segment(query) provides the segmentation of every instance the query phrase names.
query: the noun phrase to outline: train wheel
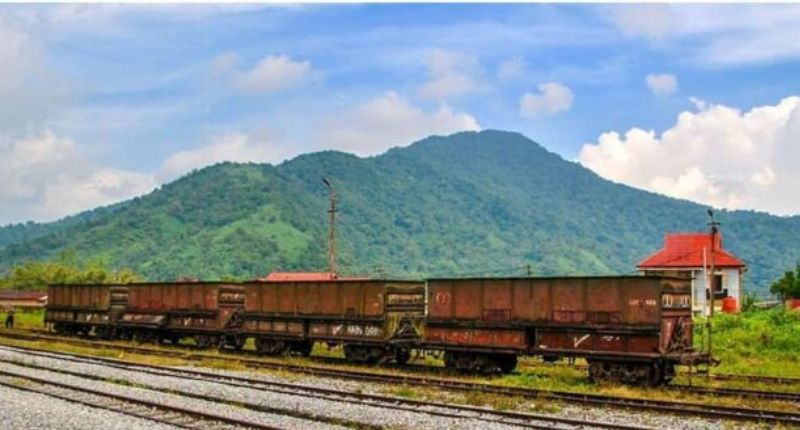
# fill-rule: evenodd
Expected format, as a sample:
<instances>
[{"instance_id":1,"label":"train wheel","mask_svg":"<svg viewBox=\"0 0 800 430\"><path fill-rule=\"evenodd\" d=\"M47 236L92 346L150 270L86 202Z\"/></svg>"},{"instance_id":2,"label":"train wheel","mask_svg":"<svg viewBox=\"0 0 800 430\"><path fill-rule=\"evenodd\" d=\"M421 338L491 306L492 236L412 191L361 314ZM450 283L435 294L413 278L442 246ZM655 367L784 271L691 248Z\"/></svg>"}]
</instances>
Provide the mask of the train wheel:
<instances>
[{"instance_id":1,"label":"train wheel","mask_svg":"<svg viewBox=\"0 0 800 430\"><path fill-rule=\"evenodd\" d=\"M113 327L104 326L100 326L95 328L95 335L100 338L103 339L113 339L114 335L114 331Z\"/></svg>"},{"instance_id":2,"label":"train wheel","mask_svg":"<svg viewBox=\"0 0 800 430\"><path fill-rule=\"evenodd\" d=\"M495 361L497 362L501 372L505 374L509 374L513 372L517 365L517 355L499 355L495 357Z\"/></svg>"},{"instance_id":3,"label":"train wheel","mask_svg":"<svg viewBox=\"0 0 800 430\"><path fill-rule=\"evenodd\" d=\"M311 353L313 349L314 341L303 341L292 344L291 349L294 352L304 357L308 357Z\"/></svg>"},{"instance_id":4,"label":"train wheel","mask_svg":"<svg viewBox=\"0 0 800 430\"><path fill-rule=\"evenodd\" d=\"M454 368L460 371L473 373L478 372L488 374L494 374L502 371L500 366L493 356L486 354L463 352L453 352L449 351L445 353L445 364L449 367Z\"/></svg>"},{"instance_id":5,"label":"train wheel","mask_svg":"<svg viewBox=\"0 0 800 430\"><path fill-rule=\"evenodd\" d=\"M548 363L553 363L558 362L561 358L561 356L555 355L542 355L541 358L543 362Z\"/></svg>"},{"instance_id":6,"label":"train wheel","mask_svg":"<svg viewBox=\"0 0 800 430\"><path fill-rule=\"evenodd\" d=\"M454 353L453 353L449 351L445 351L443 357L443 359L445 367L451 368L455 368L455 360Z\"/></svg>"},{"instance_id":7,"label":"train wheel","mask_svg":"<svg viewBox=\"0 0 800 430\"><path fill-rule=\"evenodd\" d=\"M408 348L404 348L400 347L401 348L396 348L394 358L397 364L402 364L400 365L406 364L409 360L411 356L411 352Z\"/></svg>"},{"instance_id":8,"label":"train wheel","mask_svg":"<svg viewBox=\"0 0 800 430\"><path fill-rule=\"evenodd\" d=\"M205 335L195 335L193 339L197 347L201 349L206 349L214 344L214 340L211 336Z\"/></svg>"},{"instance_id":9,"label":"train wheel","mask_svg":"<svg viewBox=\"0 0 800 430\"><path fill-rule=\"evenodd\" d=\"M246 342L246 337L233 335L227 335L222 338L222 340L219 345L220 350L224 350L227 347L233 348L234 350L239 351L243 348Z\"/></svg>"},{"instance_id":10,"label":"train wheel","mask_svg":"<svg viewBox=\"0 0 800 430\"><path fill-rule=\"evenodd\" d=\"M676 375L675 366L674 364L666 364L662 366L663 368L663 378L662 383L665 384L669 384Z\"/></svg>"},{"instance_id":11,"label":"train wheel","mask_svg":"<svg viewBox=\"0 0 800 430\"><path fill-rule=\"evenodd\" d=\"M279 340L267 338L256 338L255 342L257 351L262 354L271 355L278 355L284 353L287 349L287 348L283 340Z\"/></svg>"},{"instance_id":12,"label":"train wheel","mask_svg":"<svg viewBox=\"0 0 800 430\"><path fill-rule=\"evenodd\" d=\"M159 343L164 344L177 345L180 341L180 336L175 334L164 334L159 336Z\"/></svg>"},{"instance_id":13,"label":"train wheel","mask_svg":"<svg viewBox=\"0 0 800 430\"><path fill-rule=\"evenodd\" d=\"M589 368L589 375L591 380L596 383L613 380L612 372L611 371L610 366L607 362L588 360Z\"/></svg>"},{"instance_id":14,"label":"train wheel","mask_svg":"<svg viewBox=\"0 0 800 430\"><path fill-rule=\"evenodd\" d=\"M386 357L386 351L382 350L384 348L359 345L355 345L345 344L344 348L345 356L349 361L364 363L374 363Z\"/></svg>"},{"instance_id":15,"label":"train wheel","mask_svg":"<svg viewBox=\"0 0 800 430\"><path fill-rule=\"evenodd\" d=\"M155 333L150 331L145 330L141 330L134 333L133 338L135 342L142 343L150 343L156 340Z\"/></svg>"},{"instance_id":16,"label":"train wheel","mask_svg":"<svg viewBox=\"0 0 800 430\"><path fill-rule=\"evenodd\" d=\"M245 337L241 336L233 336L232 343L233 348L237 351L241 351L245 345L247 339Z\"/></svg>"}]
</instances>

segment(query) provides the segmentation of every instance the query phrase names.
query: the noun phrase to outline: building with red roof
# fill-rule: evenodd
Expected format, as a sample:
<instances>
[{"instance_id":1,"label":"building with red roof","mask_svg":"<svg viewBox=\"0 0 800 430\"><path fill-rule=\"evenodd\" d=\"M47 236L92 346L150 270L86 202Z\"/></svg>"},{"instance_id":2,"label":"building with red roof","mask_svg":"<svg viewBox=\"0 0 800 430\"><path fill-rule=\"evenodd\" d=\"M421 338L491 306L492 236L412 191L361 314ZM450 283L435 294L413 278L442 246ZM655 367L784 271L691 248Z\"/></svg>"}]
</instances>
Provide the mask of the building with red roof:
<instances>
[{"instance_id":1,"label":"building with red roof","mask_svg":"<svg viewBox=\"0 0 800 430\"><path fill-rule=\"evenodd\" d=\"M708 287L712 262L712 244L710 235L706 233L670 233L665 236L663 248L647 257L637 264L637 269L646 274L657 274L683 276L692 277L692 306L694 311L700 313L707 313L711 293ZM738 307L742 293L742 283L743 275L746 271L746 264L741 260L723 248L722 235L717 233L713 249L713 259L714 271L712 284L715 299L718 305L724 297L733 297Z\"/></svg>"},{"instance_id":2,"label":"building with red roof","mask_svg":"<svg viewBox=\"0 0 800 430\"><path fill-rule=\"evenodd\" d=\"M0 289L0 310L14 308L41 308L45 306L47 302L47 292L33 291L23 291Z\"/></svg>"},{"instance_id":3,"label":"building with red roof","mask_svg":"<svg viewBox=\"0 0 800 430\"><path fill-rule=\"evenodd\" d=\"M329 272L271 272L264 278L259 279L271 282L310 282L331 281L340 280L338 281L361 280L369 279L364 277L342 276Z\"/></svg>"}]
</instances>

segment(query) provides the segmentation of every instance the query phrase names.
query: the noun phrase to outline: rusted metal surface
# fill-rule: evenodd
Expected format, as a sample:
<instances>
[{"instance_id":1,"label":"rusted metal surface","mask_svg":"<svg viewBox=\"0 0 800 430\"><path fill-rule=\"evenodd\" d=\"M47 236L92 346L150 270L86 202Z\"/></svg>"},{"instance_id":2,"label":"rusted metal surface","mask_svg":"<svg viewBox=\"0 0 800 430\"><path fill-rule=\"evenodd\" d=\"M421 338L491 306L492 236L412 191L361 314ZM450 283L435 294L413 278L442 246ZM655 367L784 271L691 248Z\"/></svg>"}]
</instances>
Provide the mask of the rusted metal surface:
<instances>
[{"instance_id":1,"label":"rusted metal surface","mask_svg":"<svg viewBox=\"0 0 800 430\"><path fill-rule=\"evenodd\" d=\"M226 329L232 317L244 307L244 287L238 284L219 282L175 282L171 283L138 283L129 285L129 299L127 308L121 320L122 325L157 327L163 327L167 330L182 332L221 330Z\"/></svg>"},{"instance_id":2,"label":"rusted metal surface","mask_svg":"<svg viewBox=\"0 0 800 430\"><path fill-rule=\"evenodd\" d=\"M302 282L252 282L245 285L245 312L244 331L252 335L337 341L356 340L367 342L382 342L401 330L404 317L416 318L415 323L419 326L424 313L424 283L404 281L349 280L344 281Z\"/></svg>"},{"instance_id":3,"label":"rusted metal surface","mask_svg":"<svg viewBox=\"0 0 800 430\"><path fill-rule=\"evenodd\" d=\"M45 323L56 324L60 327L73 327L107 325L115 321L122 309L127 298L127 287L104 284L73 284L71 285L52 285L48 286L49 301L45 315Z\"/></svg>"},{"instance_id":4,"label":"rusted metal surface","mask_svg":"<svg viewBox=\"0 0 800 430\"><path fill-rule=\"evenodd\" d=\"M583 355L628 355L639 358L683 353L691 344L691 323L688 297L690 285L687 279L631 276L625 277L515 278L493 279L441 279L428 281L428 316L424 342L429 347L453 347L503 351L516 350L533 354Z\"/></svg>"}]
</instances>

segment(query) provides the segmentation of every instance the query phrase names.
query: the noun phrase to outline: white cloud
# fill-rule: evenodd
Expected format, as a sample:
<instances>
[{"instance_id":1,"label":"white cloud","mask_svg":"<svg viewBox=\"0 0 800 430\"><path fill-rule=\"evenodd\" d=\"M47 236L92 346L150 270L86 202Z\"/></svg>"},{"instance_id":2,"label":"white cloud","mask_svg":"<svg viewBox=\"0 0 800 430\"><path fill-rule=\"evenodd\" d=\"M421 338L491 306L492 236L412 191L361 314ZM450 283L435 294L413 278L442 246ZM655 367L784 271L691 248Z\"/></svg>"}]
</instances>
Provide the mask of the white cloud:
<instances>
[{"instance_id":1,"label":"white cloud","mask_svg":"<svg viewBox=\"0 0 800 430\"><path fill-rule=\"evenodd\" d=\"M497 72L497 77L504 80L517 79L525 76L527 67L524 59L519 56L515 56L500 63Z\"/></svg>"},{"instance_id":2,"label":"white cloud","mask_svg":"<svg viewBox=\"0 0 800 430\"><path fill-rule=\"evenodd\" d=\"M278 163L297 154L297 149L291 144L273 136L263 135L253 136L241 133L228 133L213 138L210 143L197 148L176 152L166 159L156 176L160 183L172 180L195 169L225 161L232 162Z\"/></svg>"},{"instance_id":3,"label":"white cloud","mask_svg":"<svg viewBox=\"0 0 800 430\"><path fill-rule=\"evenodd\" d=\"M235 87L239 90L246 93L263 94L275 93L299 86L314 78L315 74L310 61L297 61L286 55L272 55L264 57L251 70L240 70L236 68L241 59L234 53L227 53L218 56L212 60L212 71L219 76L228 76Z\"/></svg>"},{"instance_id":4,"label":"white cloud","mask_svg":"<svg viewBox=\"0 0 800 430\"><path fill-rule=\"evenodd\" d=\"M484 72L478 60L474 57L463 54L441 50L434 50L428 56L426 61L428 81L419 87L418 92L420 97L428 99L447 99L481 91L485 87L481 82L481 78Z\"/></svg>"},{"instance_id":5,"label":"white cloud","mask_svg":"<svg viewBox=\"0 0 800 430\"><path fill-rule=\"evenodd\" d=\"M454 112L447 104L442 104L438 109L428 112L412 104L404 98L393 92L387 92L381 96L360 105L351 110L330 118L324 123L316 141L327 149L336 149L353 153L363 156L375 155L383 152L392 147L409 144L418 139L436 134L448 134L459 131L470 130L479 130L480 126L475 118L463 112Z\"/></svg>"},{"instance_id":6,"label":"white cloud","mask_svg":"<svg viewBox=\"0 0 800 430\"><path fill-rule=\"evenodd\" d=\"M645 78L645 82L649 89L656 95L662 97L670 96L676 92L678 88L678 81L675 75L671 74L648 74Z\"/></svg>"},{"instance_id":7,"label":"white cloud","mask_svg":"<svg viewBox=\"0 0 800 430\"><path fill-rule=\"evenodd\" d=\"M671 196L693 200L716 206L734 209L758 209L780 214L800 214L800 201L797 197L797 186L800 182L800 173L795 164L800 155L800 97L788 97L776 105L757 107L745 112L730 107L698 101L698 105L706 108L697 112L681 112L675 125L658 136L654 132L632 127L623 137L615 131L602 134L596 143L585 144L578 155L582 164L609 179Z\"/></svg>"},{"instance_id":8,"label":"white cloud","mask_svg":"<svg viewBox=\"0 0 800 430\"><path fill-rule=\"evenodd\" d=\"M662 4L641 4L637 5L628 5L617 7L612 15L612 19L619 29L625 34L629 36L641 36L651 39L659 39L665 37L674 28L676 16L671 6Z\"/></svg>"},{"instance_id":9,"label":"white cloud","mask_svg":"<svg viewBox=\"0 0 800 430\"><path fill-rule=\"evenodd\" d=\"M7 139L12 136L17 137L24 135L30 130L41 126L53 111L59 107L66 97L67 92L59 77L48 68L43 55L44 50L38 40L27 32L21 30L0 16L0 136L5 135Z\"/></svg>"},{"instance_id":10,"label":"white cloud","mask_svg":"<svg viewBox=\"0 0 800 430\"><path fill-rule=\"evenodd\" d=\"M444 104L437 109L429 112L413 105L407 100L392 91L348 110L319 121L310 128L317 130L308 142L292 142L276 136L267 134L256 136L240 133L230 133L215 137L206 145L172 154L163 164L156 176L159 182L170 180L196 169L224 161L239 162L279 163L303 152L332 149L350 152L363 157L378 154L392 147L409 144L418 139L434 134L448 134L459 131L480 129L477 120L468 114L453 111L450 107Z\"/></svg>"},{"instance_id":11,"label":"white cloud","mask_svg":"<svg viewBox=\"0 0 800 430\"><path fill-rule=\"evenodd\" d=\"M570 88L554 81L538 85L539 93L526 93L522 95L519 101L521 115L527 117L534 117L543 114L553 115L567 111L570 109L574 100L574 95Z\"/></svg>"},{"instance_id":12,"label":"white cloud","mask_svg":"<svg viewBox=\"0 0 800 430\"><path fill-rule=\"evenodd\" d=\"M0 200L4 207L0 223L4 223L23 219L52 220L90 208L126 199L150 191L156 186L151 175L111 168L104 168L92 163L72 140L47 131L34 136L12 141L0 141Z\"/></svg>"},{"instance_id":13,"label":"white cloud","mask_svg":"<svg viewBox=\"0 0 800 430\"><path fill-rule=\"evenodd\" d=\"M674 50L692 64L718 66L755 64L800 58L800 44L795 42L800 39L800 6L793 5L626 5L614 7L610 18L622 33L631 37L642 37L654 43L656 47Z\"/></svg>"},{"instance_id":14,"label":"white cloud","mask_svg":"<svg viewBox=\"0 0 800 430\"><path fill-rule=\"evenodd\" d=\"M311 64L307 61L295 61L284 55L279 56L268 56L261 60L253 69L242 74L235 80L239 87L247 91L266 93L274 92L297 86L307 79L311 70Z\"/></svg>"}]
</instances>

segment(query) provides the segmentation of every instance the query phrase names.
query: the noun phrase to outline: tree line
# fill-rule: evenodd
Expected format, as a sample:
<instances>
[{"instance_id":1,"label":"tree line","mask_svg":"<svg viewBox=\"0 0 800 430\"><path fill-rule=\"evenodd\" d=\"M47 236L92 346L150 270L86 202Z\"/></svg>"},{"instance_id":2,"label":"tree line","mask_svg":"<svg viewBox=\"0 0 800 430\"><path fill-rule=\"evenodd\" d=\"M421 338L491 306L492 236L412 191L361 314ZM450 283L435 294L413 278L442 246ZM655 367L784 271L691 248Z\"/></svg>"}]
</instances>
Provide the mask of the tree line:
<instances>
[{"instance_id":1,"label":"tree line","mask_svg":"<svg viewBox=\"0 0 800 430\"><path fill-rule=\"evenodd\" d=\"M29 261L15 266L10 269L5 277L0 278L0 288L27 291L36 291L45 290L48 284L75 283L95 284L108 283L128 283L142 280L134 271L128 268L112 268L106 259L94 259L86 261L81 261L74 252L67 251L59 254L57 258L46 261Z\"/></svg>"},{"instance_id":2,"label":"tree line","mask_svg":"<svg viewBox=\"0 0 800 430\"><path fill-rule=\"evenodd\" d=\"M783 276L772 284L770 288L770 292L778 296L783 300L792 299L800 299L800 263L798 263L793 271L786 271Z\"/></svg>"}]
</instances>

